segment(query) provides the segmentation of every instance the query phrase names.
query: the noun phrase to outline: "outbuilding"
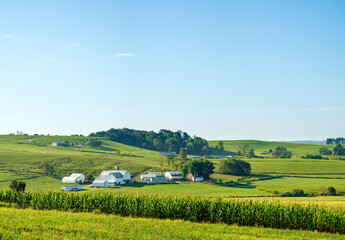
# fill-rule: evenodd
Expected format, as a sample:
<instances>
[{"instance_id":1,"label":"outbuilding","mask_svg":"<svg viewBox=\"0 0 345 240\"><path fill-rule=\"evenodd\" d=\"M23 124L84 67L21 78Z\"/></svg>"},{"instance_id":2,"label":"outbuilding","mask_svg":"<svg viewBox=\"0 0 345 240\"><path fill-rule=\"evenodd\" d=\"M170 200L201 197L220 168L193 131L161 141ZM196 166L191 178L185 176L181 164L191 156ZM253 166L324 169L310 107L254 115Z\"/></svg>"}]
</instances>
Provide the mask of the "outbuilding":
<instances>
[{"instance_id":1,"label":"outbuilding","mask_svg":"<svg viewBox=\"0 0 345 240\"><path fill-rule=\"evenodd\" d=\"M162 184L167 183L167 178L165 177L153 177L149 178L149 179L147 183L150 184Z\"/></svg>"},{"instance_id":2,"label":"outbuilding","mask_svg":"<svg viewBox=\"0 0 345 240\"><path fill-rule=\"evenodd\" d=\"M63 177L62 179L62 183L70 183L74 184L76 183L80 184L85 182L85 176L83 174L79 173L72 173L71 175L67 177Z\"/></svg>"},{"instance_id":3,"label":"outbuilding","mask_svg":"<svg viewBox=\"0 0 345 240\"><path fill-rule=\"evenodd\" d=\"M78 191L82 190L82 185L67 185L69 186L64 186L63 185L62 190L67 191Z\"/></svg>"},{"instance_id":4,"label":"outbuilding","mask_svg":"<svg viewBox=\"0 0 345 240\"><path fill-rule=\"evenodd\" d=\"M92 183L93 188L94 187L107 188L109 187L109 182L103 177L98 177L100 178L96 178Z\"/></svg>"},{"instance_id":5,"label":"outbuilding","mask_svg":"<svg viewBox=\"0 0 345 240\"><path fill-rule=\"evenodd\" d=\"M168 171L170 172L165 172L165 177L170 180L182 180L182 173L178 171Z\"/></svg>"},{"instance_id":6,"label":"outbuilding","mask_svg":"<svg viewBox=\"0 0 345 240\"><path fill-rule=\"evenodd\" d=\"M190 173L186 176L188 180L195 182L203 182L203 177L197 177L195 176L191 173Z\"/></svg>"},{"instance_id":7,"label":"outbuilding","mask_svg":"<svg viewBox=\"0 0 345 240\"><path fill-rule=\"evenodd\" d=\"M141 180L147 181L148 180L151 178L157 177L156 174L152 174L148 173L150 174L142 174L141 176Z\"/></svg>"}]
</instances>

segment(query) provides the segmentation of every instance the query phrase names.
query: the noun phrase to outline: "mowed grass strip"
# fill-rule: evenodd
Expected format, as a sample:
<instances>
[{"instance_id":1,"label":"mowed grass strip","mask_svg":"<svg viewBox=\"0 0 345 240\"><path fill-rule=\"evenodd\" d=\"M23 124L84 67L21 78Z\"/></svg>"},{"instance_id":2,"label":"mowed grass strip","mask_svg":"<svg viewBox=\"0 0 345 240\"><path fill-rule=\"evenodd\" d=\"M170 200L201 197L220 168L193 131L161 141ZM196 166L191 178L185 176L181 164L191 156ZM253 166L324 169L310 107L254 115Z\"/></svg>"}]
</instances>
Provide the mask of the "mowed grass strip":
<instances>
[{"instance_id":1,"label":"mowed grass strip","mask_svg":"<svg viewBox=\"0 0 345 240\"><path fill-rule=\"evenodd\" d=\"M259 239L263 240L268 239L302 239L309 240L316 239L329 239L336 240L345 239L345 237L339 234L332 234L307 231L270 229L257 227L241 227L234 225L219 224L197 223L179 220L159 220L155 219L123 217L105 214L85 213L79 213L52 211L40 211L29 209L19 209L0 207L0 239L222 239Z\"/></svg>"}]
</instances>

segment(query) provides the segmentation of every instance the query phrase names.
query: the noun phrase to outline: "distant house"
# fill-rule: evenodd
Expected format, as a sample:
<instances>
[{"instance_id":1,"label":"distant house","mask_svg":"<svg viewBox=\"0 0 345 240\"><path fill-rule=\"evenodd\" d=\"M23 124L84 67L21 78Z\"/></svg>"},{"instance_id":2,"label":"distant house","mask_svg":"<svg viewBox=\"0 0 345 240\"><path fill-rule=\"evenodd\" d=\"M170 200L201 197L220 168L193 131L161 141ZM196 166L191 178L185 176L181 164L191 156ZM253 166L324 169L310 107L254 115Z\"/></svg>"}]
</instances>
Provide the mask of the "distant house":
<instances>
[{"instance_id":1,"label":"distant house","mask_svg":"<svg viewBox=\"0 0 345 240\"><path fill-rule=\"evenodd\" d=\"M189 180L195 182L203 182L203 177L196 177L191 173L190 173L185 177Z\"/></svg>"},{"instance_id":2,"label":"distant house","mask_svg":"<svg viewBox=\"0 0 345 240\"><path fill-rule=\"evenodd\" d=\"M82 185L71 185L67 186L64 186L63 185L62 190L67 191L78 191L82 190Z\"/></svg>"},{"instance_id":3,"label":"distant house","mask_svg":"<svg viewBox=\"0 0 345 240\"><path fill-rule=\"evenodd\" d=\"M100 176L102 178L103 178L108 181L109 185L120 185L131 182L132 181L131 176L129 172L125 170L123 171L116 170L114 171L111 170L107 171L103 171ZM97 177L96 181L98 179Z\"/></svg>"},{"instance_id":4,"label":"distant house","mask_svg":"<svg viewBox=\"0 0 345 240\"><path fill-rule=\"evenodd\" d=\"M63 177L62 179L62 183L84 183L85 181L85 176L83 174L79 173L72 173L71 175L67 177Z\"/></svg>"},{"instance_id":5,"label":"distant house","mask_svg":"<svg viewBox=\"0 0 345 240\"><path fill-rule=\"evenodd\" d=\"M104 176L102 176L97 178L92 182L92 186L95 187L107 188L109 187L109 183Z\"/></svg>"},{"instance_id":6,"label":"distant house","mask_svg":"<svg viewBox=\"0 0 345 240\"><path fill-rule=\"evenodd\" d=\"M63 141L54 141L56 142L52 142L52 146L67 146L67 142Z\"/></svg>"},{"instance_id":7,"label":"distant house","mask_svg":"<svg viewBox=\"0 0 345 240\"><path fill-rule=\"evenodd\" d=\"M161 156L176 156L176 152L166 151L165 152L161 152Z\"/></svg>"},{"instance_id":8,"label":"distant house","mask_svg":"<svg viewBox=\"0 0 345 240\"><path fill-rule=\"evenodd\" d=\"M157 177L156 174L149 173L147 174L142 174L141 176L141 180L145 180L144 181L151 179L149 178L153 178Z\"/></svg>"},{"instance_id":9,"label":"distant house","mask_svg":"<svg viewBox=\"0 0 345 240\"><path fill-rule=\"evenodd\" d=\"M182 173L178 171L168 171L170 172L165 172L165 177L170 180L182 180Z\"/></svg>"},{"instance_id":10,"label":"distant house","mask_svg":"<svg viewBox=\"0 0 345 240\"><path fill-rule=\"evenodd\" d=\"M167 178L165 177L153 177L149 178L149 179L147 183L150 184L162 184L167 183Z\"/></svg>"}]
</instances>

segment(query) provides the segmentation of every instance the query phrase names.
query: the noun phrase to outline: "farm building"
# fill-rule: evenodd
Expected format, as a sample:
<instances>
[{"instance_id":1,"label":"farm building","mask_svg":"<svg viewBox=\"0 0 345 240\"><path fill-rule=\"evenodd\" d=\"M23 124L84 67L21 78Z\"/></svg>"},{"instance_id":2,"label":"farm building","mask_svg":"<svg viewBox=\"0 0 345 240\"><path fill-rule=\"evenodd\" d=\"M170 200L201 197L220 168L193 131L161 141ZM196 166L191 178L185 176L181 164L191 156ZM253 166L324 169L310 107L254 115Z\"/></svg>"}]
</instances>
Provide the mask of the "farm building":
<instances>
[{"instance_id":1,"label":"farm building","mask_svg":"<svg viewBox=\"0 0 345 240\"><path fill-rule=\"evenodd\" d=\"M71 185L67 186L64 186L63 185L62 190L67 191L78 191L82 190L82 185Z\"/></svg>"},{"instance_id":2,"label":"farm building","mask_svg":"<svg viewBox=\"0 0 345 240\"><path fill-rule=\"evenodd\" d=\"M142 174L141 176L141 180L145 180L144 181L151 179L149 178L157 177L156 174L149 173L147 174Z\"/></svg>"},{"instance_id":3,"label":"farm building","mask_svg":"<svg viewBox=\"0 0 345 240\"><path fill-rule=\"evenodd\" d=\"M52 146L65 146L68 144L64 141L54 141L56 142L52 142Z\"/></svg>"},{"instance_id":4,"label":"farm building","mask_svg":"<svg viewBox=\"0 0 345 240\"><path fill-rule=\"evenodd\" d=\"M165 172L165 177L170 180L182 180L182 173L178 171L171 171L169 172Z\"/></svg>"},{"instance_id":5,"label":"farm building","mask_svg":"<svg viewBox=\"0 0 345 240\"><path fill-rule=\"evenodd\" d=\"M108 181L109 185L119 185L131 182L131 176L129 172L125 170L123 171L116 170L114 171L110 170L108 171L103 171L100 176L101 177L102 177Z\"/></svg>"},{"instance_id":6,"label":"farm building","mask_svg":"<svg viewBox=\"0 0 345 240\"><path fill-rule=\"evenodd\" d=\"M68 177L63 177L62 179L62 183L84 183L85 181L85 176L83 174L79 173L73 173Z\"/></svg>"},{"instance_id":7,"label":"farm building","mask_svg":"<svg viewBox=\"0 0 345 240\"><path fill-rule=\"evenodd\" d=\"M149 179L147 183L150 184L162 184L167 183L167 178L165 177L153 177L149 178Z\"/></svg>"},{"instance_id":8,"label":"farm building","mask_svg":"<svg viewBox=\"0 0 345 240\"><path fill-rule=\"evenodd\" d=\"M107 188L109 187L109 183L106 179L106 178L102 176L97 178L92 182L92 186L95 187Z\"/></svg>"},{"instance_id":9,"label":"farm building","mask_svg":"<svg viewBox=\"0 0 345 240\"><path fill-rule=\"evenodd\" d=\"M203 177L196 177L191 173L190 173L185 177L189 180L195 182L203 182Z\"/></svg>"},{"instance_id":10,"label":"farm building","mask_svg":"<svg viewBox=\"0 0 345 240\"><path fill-rule=\"evenodd\" d=\"M153 174L157 176L157 177L160 176L165 176L164 173L160 172L148 172L148 174Z\"/></svg>"}]
</instances>

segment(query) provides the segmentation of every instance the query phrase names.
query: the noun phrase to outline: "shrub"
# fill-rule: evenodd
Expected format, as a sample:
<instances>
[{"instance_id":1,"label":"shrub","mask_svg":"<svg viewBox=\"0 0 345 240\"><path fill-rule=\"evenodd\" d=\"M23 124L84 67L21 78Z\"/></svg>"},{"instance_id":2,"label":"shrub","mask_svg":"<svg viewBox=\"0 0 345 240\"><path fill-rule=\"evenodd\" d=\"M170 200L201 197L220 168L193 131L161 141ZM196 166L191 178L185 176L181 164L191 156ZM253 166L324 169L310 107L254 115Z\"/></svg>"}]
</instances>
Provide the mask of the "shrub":
<instances>
[{"instance_id":1,"label":"shrub","mask_svg":"<svg viewBox=\"0 0 345 240\"><path fill-rule=\"evenodd\" d=\"M335 196L336 194L336 189L333 187L331 186L327 188L327 195L330 196Z\"/></svg>"}]
</instances>

